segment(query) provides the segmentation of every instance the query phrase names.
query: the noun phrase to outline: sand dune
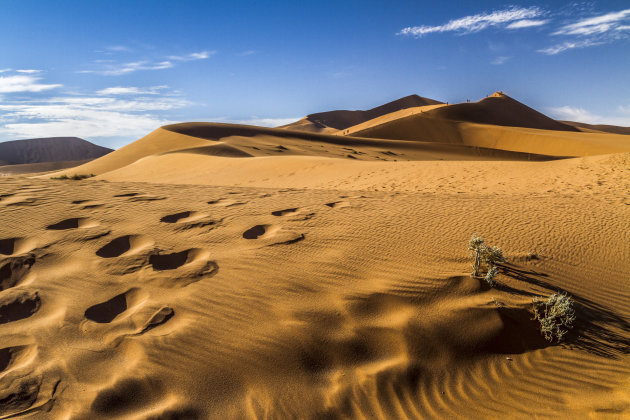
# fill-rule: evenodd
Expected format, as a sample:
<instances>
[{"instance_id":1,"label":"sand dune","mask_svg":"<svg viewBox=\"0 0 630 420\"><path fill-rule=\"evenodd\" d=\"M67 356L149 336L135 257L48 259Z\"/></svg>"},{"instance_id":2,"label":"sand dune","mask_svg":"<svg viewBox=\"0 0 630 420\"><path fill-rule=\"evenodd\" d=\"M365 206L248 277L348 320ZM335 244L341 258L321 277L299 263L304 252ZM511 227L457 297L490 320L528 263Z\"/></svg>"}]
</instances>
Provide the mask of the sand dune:
<instances>
[{"instance_id":1,"label":"sand dune","mask_svg":"<svg viewBox=\"0 0 630 420\"><path fill-rule=\"evenodd\" d=\"M600 124L596 124L596 125L570 121L560 121L562 123L576 127L582 131L589 132L604 132L616 134L630 135L630 127L623 127L611 125Z\"/></svg>"},{"instance_id":2,"label":"sand dune","mask_svg":"<svg viewBox=\"0 0 630 420\"><path fill-rule=\"evenodd\" d=\"M226 124L190 123L165 126L108 155L57 174L93 173L97 176L79 181L51 179L52 175L4 177L0 203L0 418L103 419L264 419L623 418L630 416L630 237L630 153L627 136L462 122L428 115L451 106L403 108L363 122L349 136ZM576 301L577 322L562 344L546 342L531 314L532 298L566 290ZM501 268L495 288L469 275L471 259L465 245L475 231L502 247L508 260Z\"/></svg>"},{"instance_id":3,"label":"sand dune","mask_svg":"<svg viewBox=\"0 0 630 420\"><path fill-rule=\"evenodd\" d=\"M462 122L436 117L433 112L445 110L446 106L436 110L389 120L380 125L351 127L347 130L350 136L400 139L458 144L529 153L536 153L554 156L583 156L630 151L630 137L618 134L578 132L555 130L548 130Z\"/></svg>"},{"instance_id":4,"label":"sand dune","mask_svg":"<svg viewBox=\"0 0 630 420\"><path fill-rule=\"evenodd\" d=\"M99 146L82 139L74 137L53 137L49 138L41 138L0 142L0 164L4 165L23 164L29 164L47 162L56 162L85 160L98 158L112 151L112 149Z\"/></svg>"},{"instance_id":5,"label":"sand dune","mask_svg":"<svg viewBox=\"0 0 630 420\"><path fill-rule=\"evenodd\" d=\"M417 95L410 95L388 103L365 111L361 110L352 111L344 110L339 110L323 112L311 114L294 123L279 127L294 130L313 132L331 133L337 130L342 130L361 123L399 110L408 108L441 104L441 102L432 99L421 97Z\"/></svg>"},{"instance_id":6,"label":"sand dune","mask_svg":"<svg viewBox=\"0 0 630 420\"><path fill-rule=\"evenodd\" d=\"M490 96L474 103L462 103L436 109L427 113L432 117L456 121L462 121L483 124L551 130L570 131L579 131L575 127L556 121L500 92L496 92Z\"/></svg>"}]
</instances>

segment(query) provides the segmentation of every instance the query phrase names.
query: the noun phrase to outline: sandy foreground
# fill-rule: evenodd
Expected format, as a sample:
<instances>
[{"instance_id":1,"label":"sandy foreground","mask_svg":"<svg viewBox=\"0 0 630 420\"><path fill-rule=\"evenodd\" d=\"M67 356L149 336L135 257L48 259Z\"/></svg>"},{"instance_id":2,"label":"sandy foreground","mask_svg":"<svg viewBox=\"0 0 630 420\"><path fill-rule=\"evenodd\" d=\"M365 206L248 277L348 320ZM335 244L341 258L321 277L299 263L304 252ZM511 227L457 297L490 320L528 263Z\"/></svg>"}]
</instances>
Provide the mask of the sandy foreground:
<instances>
[{"instance_id":1,"label":"sandy foreground","mask_svg":"<svg viewBox=\"0 0 630 420\"><path fill-rule=\"evenodd\" d=\"M362 139L274 137L273 133L228 136L219 140L161 129L131 145L65 173L94 173L96 177L81 181L13 176L0 180L0 418L102 419L349 418L407 419L422 418L624 418L630 416L630 155L627 151L563 159L526 150L500 151L462 144L431 144ZM561 289L575 298L578 322L563 344L549 344L540 334L530 311L533 296L547 296ZM503 249L508 260L494 288L469 276L471 259L465 246L475 231Z\"/></svg>"}]
</instances>

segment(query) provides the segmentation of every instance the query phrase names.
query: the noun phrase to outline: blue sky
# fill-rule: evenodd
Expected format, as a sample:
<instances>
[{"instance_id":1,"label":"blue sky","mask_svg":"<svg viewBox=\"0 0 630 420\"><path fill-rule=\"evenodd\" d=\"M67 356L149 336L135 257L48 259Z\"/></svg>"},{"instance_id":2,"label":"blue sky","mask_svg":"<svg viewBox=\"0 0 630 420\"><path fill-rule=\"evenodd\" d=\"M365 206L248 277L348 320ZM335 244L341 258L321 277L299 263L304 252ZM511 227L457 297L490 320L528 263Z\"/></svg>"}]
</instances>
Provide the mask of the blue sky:
<instances>
[{"instance_id":1,"label":"blue sky","mask_svg":"<svg viewBox=\"0 0 630 420\"><path fill-rule=\"evenodd\" d=\"M78 136L112 148L122 146L166 123L184 121L215 121L247 123L272 126L295 120L309 113L335 109L366 109L412 93L448 102L474 101L499 90L555 118L630 126L630 4L626 1L573 2L425 1L279 1L275 2L151 1L66 1L2 0L0 18L0 141L45 136Z\"/></svg>"}]
</instances>

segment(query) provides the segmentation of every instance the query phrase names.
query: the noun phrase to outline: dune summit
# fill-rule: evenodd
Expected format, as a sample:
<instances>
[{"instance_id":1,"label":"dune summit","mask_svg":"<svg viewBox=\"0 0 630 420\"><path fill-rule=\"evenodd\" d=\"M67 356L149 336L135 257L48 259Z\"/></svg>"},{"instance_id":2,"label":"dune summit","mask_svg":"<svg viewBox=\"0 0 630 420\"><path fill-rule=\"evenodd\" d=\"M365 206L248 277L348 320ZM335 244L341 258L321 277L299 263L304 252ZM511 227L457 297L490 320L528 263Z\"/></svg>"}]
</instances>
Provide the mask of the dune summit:
<instances>
[{"instance_id":1,"label":"dune summit","mask_svg":"<svg viewBox=\"0 0 630 420\"><path fill-rule=\"evenodd\" d=\"M624 418L630 416L630 246L630 136L557 122L501 93L474 103L449 105L413 95L368 111L334 111L315 114L281 128L198 122L167 125L126 146L85 164L44 175L3 177L0 208L0 418L105 419L464 418ZM564 291L574 300L576 321L561 343L546 341L532 312L532 299ZM472 257L466 245L475 232L501 247L507 262L499 264L494 286L470 276ZM73 174L95 174L84 180L50 179Z\"/></svg>"}]
</instances>

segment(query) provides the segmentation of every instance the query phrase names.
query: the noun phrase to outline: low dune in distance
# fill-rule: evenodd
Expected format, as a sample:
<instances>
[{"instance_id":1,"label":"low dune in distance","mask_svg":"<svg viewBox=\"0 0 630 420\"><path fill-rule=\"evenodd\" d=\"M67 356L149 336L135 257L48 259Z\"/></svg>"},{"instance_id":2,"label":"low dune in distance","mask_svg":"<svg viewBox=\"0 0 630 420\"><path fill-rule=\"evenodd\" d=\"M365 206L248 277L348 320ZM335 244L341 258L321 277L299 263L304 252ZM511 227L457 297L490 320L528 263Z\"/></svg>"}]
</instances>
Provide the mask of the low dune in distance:
<instances>
[{"instance_id":1,"label":"low dune in distance","mask_svg":"<svg viewBox=\"0 0 630 420\"><path fill-rule=\"evenodd\" d=\"M103 419L267 419L620 418L630 417L630 237L630 136L454 120L444 112L453 105L427 104L391 110L354 126L324 131L189 122L165 126L99 159L49 175L4 177L0 200L0 418ZM546 341L532 315L532 298L563 291L574 297L577 321L562 343ZM495 287L470 275L469 239L476 231L503 250L508 262L501 264ZM96 174L85 180L50 179L58 175ZM530 113L509 117L527 123Z\"/></svg>"}]
</instances>

